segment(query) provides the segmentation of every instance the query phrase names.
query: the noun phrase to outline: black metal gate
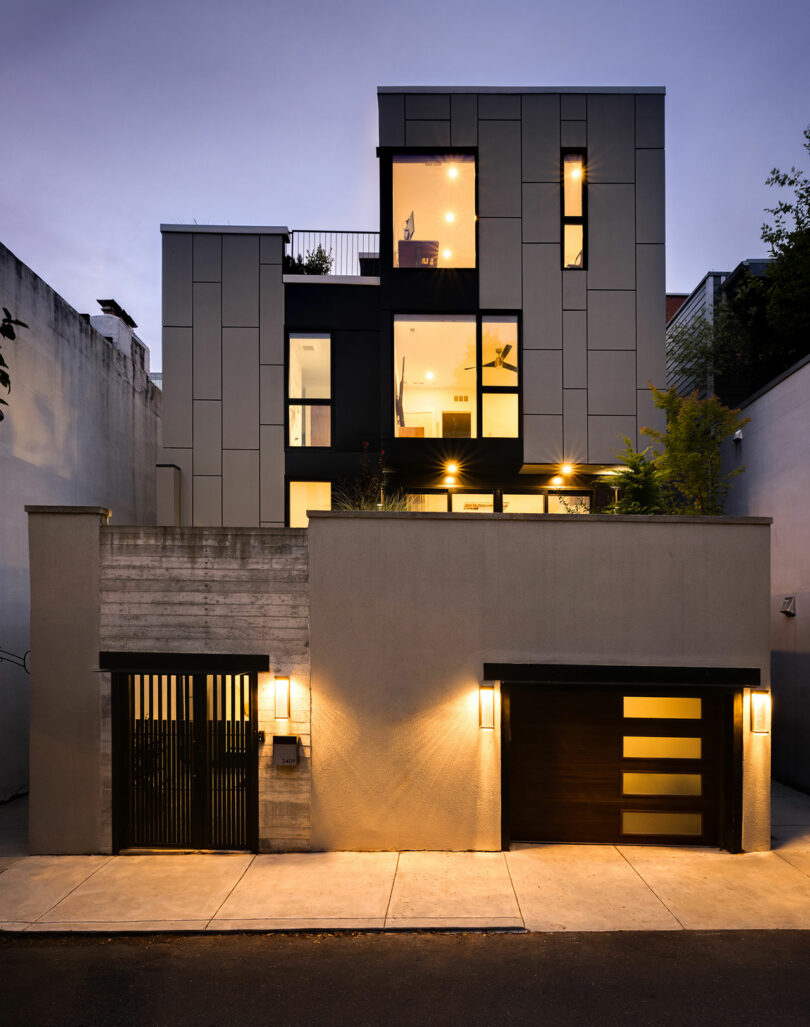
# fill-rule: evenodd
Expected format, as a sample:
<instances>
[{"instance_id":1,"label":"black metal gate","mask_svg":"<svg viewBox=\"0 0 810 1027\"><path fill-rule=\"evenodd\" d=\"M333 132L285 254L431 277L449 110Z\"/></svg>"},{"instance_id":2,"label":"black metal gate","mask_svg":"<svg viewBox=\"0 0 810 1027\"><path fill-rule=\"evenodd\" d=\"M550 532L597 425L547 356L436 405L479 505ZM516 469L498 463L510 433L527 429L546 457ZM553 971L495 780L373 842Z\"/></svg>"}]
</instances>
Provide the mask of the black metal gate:
<instances>
[{"instance_id":1,"label":"black metal gate","mask_svg":"<svg viewBox=\"0 0 810 1027\"><path fill-rule=\"evenodd\" d=\"M256 674L125 673L113 675L113 716L117 726L114 756L116 850L132 847L160 848L257 849L257 791Z\"/></svg>"}]
</instances>

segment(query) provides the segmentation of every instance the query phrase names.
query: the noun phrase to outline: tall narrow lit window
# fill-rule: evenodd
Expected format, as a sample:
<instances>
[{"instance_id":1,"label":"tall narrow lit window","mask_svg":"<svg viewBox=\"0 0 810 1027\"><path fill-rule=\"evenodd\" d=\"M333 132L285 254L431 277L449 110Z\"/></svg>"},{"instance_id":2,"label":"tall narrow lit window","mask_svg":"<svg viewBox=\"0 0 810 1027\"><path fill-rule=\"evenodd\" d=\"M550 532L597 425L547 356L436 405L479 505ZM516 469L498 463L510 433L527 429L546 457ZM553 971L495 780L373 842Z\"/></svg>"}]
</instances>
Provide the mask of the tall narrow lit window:
<instances>
[{"instance_id":1,"label":"tall narrow lit window","mask_svg":"<svg viewBox=\"0 0 810 1027\"><path fill-rule=\"evenodd\" d=\"M288 382L288 444L292 447L326 447L331 445L331 340L329 334L291 333L289 339Z\"/></svg>"},{"instance_id":2,"label":"tall narrow lit window","mask_svg":"<svg viewBox=\"0 0 810 1027\"><path fill-rule=\"evenodd\" d=\"M562 268L567 269L584 269L586 265L585 256L585 154L581 152L563 152L562 157Z\"/></svg>"},{"instance_id":3,"label":"tall narrow lit window","mask_svg":"<svg viewBox=\"0 0 810 1027\"><path fill-rule=\"evenodd\" d=\"M517 438L519 434L519 406L518 321L516 316L484 316L481 320L481 351L482 437Z\"/></svg>"}]
</instances>

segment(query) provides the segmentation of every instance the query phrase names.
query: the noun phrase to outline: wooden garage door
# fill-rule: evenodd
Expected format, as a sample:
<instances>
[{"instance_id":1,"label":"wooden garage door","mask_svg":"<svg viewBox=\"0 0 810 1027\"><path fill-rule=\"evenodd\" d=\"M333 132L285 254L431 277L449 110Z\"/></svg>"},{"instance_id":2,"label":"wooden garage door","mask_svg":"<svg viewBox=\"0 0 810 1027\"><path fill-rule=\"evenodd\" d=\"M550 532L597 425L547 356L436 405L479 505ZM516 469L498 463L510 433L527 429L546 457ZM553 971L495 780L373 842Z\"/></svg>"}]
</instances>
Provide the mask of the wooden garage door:
<instances>
[{"instance_id":1,"label":"wooden garage door","mask_svg":"<svg viewBox=\"0 0 810 1027\"><path fill-rule=\"evenodd\" d=\"M679 687L666 690L648 688L545 686L530 683L506 684L506 756L508 761L505 794L509 836L515 841L606 842L650 842L722 845L725 790L732 732L732 695L725 691Z\"/></svg>"}]
</instances>

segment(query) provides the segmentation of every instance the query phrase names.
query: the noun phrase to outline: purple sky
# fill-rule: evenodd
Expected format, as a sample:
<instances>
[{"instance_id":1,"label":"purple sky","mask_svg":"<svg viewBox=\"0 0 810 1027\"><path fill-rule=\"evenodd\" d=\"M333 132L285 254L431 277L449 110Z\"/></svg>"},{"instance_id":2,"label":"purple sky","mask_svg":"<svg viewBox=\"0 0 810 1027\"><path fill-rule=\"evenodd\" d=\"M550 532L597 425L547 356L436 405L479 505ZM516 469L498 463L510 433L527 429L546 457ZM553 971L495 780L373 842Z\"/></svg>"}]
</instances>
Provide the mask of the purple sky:
<instances>
[{"instance_id":1,"label":"purple sky","mask_svg":"<svg viewBox=\"0 0 810 1027\"><path fill-rule=\"evenodd\" d=\"M462 0L284 2L255 0L3 0L0 82L3 142L0 181L0 240L80 311L96 312L95 298L113 296L134 316L155 368L160 368L160 222L288 225L292 228L377 229L376 85L663 85L667 87L667 178L668 290L689 292L707 270L729 269L745 258L766 254L759 237L765 205L773 205L777 195L762 184L772 166L807 165L801 133L810 122L810 7L806 0L740 1L729 5L651 0L563 3Z\"/></svg>"}]
</instances>

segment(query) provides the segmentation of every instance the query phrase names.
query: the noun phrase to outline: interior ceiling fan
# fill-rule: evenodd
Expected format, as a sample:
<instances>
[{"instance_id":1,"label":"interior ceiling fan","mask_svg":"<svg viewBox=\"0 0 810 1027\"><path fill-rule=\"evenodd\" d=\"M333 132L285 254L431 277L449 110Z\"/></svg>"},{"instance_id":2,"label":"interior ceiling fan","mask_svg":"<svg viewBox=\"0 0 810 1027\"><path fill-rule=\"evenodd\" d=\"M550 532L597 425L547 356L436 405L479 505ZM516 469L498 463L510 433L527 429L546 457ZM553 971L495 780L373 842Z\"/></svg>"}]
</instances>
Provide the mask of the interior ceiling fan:
<instances>
[{"instance_id":1,"label":"interior ceiling fan","mask_svg":"<svg viewBox=\"0 0 810 1027\"><path fill-rule=\"evenodd\" d=\"M518 368L513 364L506 362L506 358L512 348L512 344L508 344L503 347L495 347L496 356L492 361L482 364L482 368L488 367L497 368L502 367L510 371L517 372ZM470 367L464 369L466 370L475 369L477 365Z\"/></svg>"}]
</instances>

